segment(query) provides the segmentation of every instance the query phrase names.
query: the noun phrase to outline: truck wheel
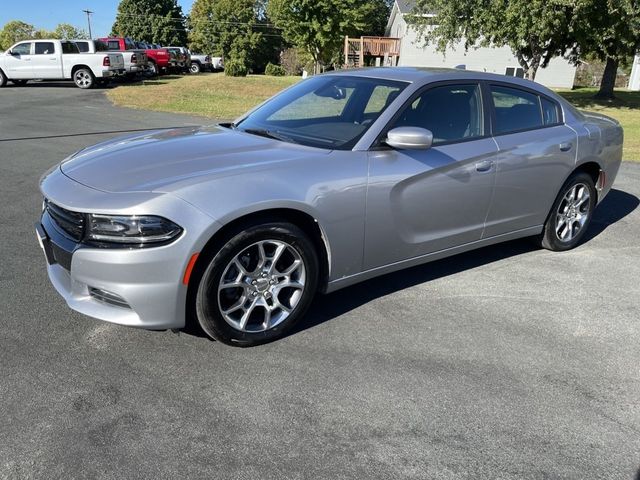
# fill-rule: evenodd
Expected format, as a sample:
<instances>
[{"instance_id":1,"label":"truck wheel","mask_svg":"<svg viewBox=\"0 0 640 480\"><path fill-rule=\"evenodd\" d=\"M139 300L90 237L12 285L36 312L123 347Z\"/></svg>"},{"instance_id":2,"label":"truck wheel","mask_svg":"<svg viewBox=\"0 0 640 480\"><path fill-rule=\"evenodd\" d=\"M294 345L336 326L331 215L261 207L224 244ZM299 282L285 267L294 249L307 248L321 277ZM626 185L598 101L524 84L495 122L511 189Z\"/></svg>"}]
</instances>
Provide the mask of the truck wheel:
<instances>
[{"instance_id":1,"label":"truck wheel","mask_svg":"<svg viewBox=\"0 0 640 480\"><path fill-rule=\"evenodd\" d=\"M7 79L2 70L0 70L0 88L5 86L6 85Z\"/></svg>"},{"instance_id":2,"label":"truck wheel","mask_svg":"<svg viewBox=\"0 0 640 480\"><path fill-rule=\"evenodd\" d=\"M190 67L190 71L192 74L196 74L200 73L201 69L200 64L198 63L192 63Z\"/></svg>"},{"instance_id":3,"label":"truck wheel","mask_svg":"<svg viewBox=\"0 0 640 480\"><path fill-rule=\"evenodd\" d=\"M153 62L150 61L148 64L148 71L147 69L148 74L150 77L154 77L158 75L158 70L157 65Z\"/></svg>"},{"instance_id":4,"label":"truck wheel","mask_svg":"<svg viewBox=\"0 0 640 480\"><path fill-rule=\"evenodd\" d=\"M95 82L95 78L93 74L89 69L85 68L77 69L73 75L73 79L76 85L77 86L82 89L89 89L93 87Z\"/></svg>"}]
</instances>

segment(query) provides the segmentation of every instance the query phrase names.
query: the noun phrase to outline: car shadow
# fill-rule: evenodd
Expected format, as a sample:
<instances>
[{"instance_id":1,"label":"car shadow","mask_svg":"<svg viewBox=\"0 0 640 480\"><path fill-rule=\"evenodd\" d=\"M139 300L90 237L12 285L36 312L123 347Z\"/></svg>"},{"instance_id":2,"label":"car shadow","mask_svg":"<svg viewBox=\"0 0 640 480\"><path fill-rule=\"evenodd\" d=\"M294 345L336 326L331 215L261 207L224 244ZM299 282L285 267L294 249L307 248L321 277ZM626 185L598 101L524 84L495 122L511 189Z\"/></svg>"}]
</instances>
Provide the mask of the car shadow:
<instances>
[{"instance_id":1,"label":"car shadow","mask_svg":"<svg viewBox=\"0 0 640 480\"><path fill-rule=\"evenodd\" d=\"M526 254L539 249L530 239L524 238L482 248L406 269L369 280L327 295L318 295L314 300L307 314L285 337L291 336L329 321L378 298L424 283L520 255ZM597 208L584 241L589 242L603 232L609 227L632 213L639 205L640 201L636 196L620 190L613 189ZM206 337L199 327L189 322L187 327L181 332L198 337Z\"/></svg>"},{"instance_id":2,"label":"car shadow","mask_svg":"<svg viewBox=\"0 0 640 480\"><path fill-rule=\"evenodd\" d=\"M306 317L291 330L287 336L294 335L340 316L373 300L417 285L534 251L540 249L531 240L525 238L482 248L375 278L330 294L316 297ZM640 201L636 196L620 190L611 190L596 210L587 235L584 241L589 242L609 227L633 212L639 205Z\"/></svg>"}]
</instances>

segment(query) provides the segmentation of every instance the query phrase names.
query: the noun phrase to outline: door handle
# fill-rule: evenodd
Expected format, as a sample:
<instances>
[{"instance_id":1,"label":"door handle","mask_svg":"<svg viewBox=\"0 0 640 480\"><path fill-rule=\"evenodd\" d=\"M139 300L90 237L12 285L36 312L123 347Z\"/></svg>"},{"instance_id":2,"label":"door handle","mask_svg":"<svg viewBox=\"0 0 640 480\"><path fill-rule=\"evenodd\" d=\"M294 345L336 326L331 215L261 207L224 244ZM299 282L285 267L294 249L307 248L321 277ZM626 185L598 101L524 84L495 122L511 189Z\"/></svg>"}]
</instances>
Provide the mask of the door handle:
<instances>
[{"instance_id":1,"label":"door handle","mask_svg":"<svg viewBox=\"0 0 640 480\"><path fill-rule=\"evenodd\" d=\"M31 61L31 58L25 58L24 61Z\"/></svg>"},{"instance_id":2,"label":"door handle","mask_svg":"<svg viewBox=\"0 0 640 480\"><path fill-rule=\"evenodd\" d=\"M475 164L476 171L481 172L485 172L490 171L492 167L494 162L490 160L484 160L486 161L479 162Z\"/></svg>"},{"instance_id":3,"label":"door handle","mask_svg":"<svg viewBox=\"0 0 640 480\"><path fill-rule=\"evenodd\" d=\"M57 61L57 58L51 58L48 60L53 61Z\"/></svg>"},{"instance_id":4,"label":"door handle","mask_svg":"<svg viewBox=\"0 0 640 480\"><path fill-rule=\"evenodd\" d=\"M560 151L565 152L567 152L571 150L573 146L571 142L565 142L567 143L562 143L559 145Z\"/></svg>"}]
</instances>

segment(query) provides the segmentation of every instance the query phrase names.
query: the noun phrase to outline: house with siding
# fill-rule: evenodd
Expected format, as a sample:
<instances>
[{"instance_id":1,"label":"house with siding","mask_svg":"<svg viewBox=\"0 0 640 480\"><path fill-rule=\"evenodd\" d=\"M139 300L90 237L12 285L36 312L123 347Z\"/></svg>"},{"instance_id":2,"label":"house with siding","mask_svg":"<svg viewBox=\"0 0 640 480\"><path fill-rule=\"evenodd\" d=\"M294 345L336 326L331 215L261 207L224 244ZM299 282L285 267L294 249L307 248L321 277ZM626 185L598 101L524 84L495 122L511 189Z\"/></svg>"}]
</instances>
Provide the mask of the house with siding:
<instances>
[{"instance_id":1,"label":"house with siding","mask_svg":"<svg viewBox=\"0 0 640 480\"><path fill-rule=\"evenodd\" d=\"M406 22L406 17L410 15L416 2L411 0L395 0L386 29L386 36L400 38L399 55L397 61L399 66L464 68L468 70L473 70L515 76L524 76L524 72L509 47L487 47L465 50L463 41L454 47L450 47L443 53L438 51L434 45L425 46L423 41L418 40L417 31ZM576 69L569 61L560 57L555 57L546 68L538 70L535 81L551 88L573 88Z\"/></svg>"}]
</instances>

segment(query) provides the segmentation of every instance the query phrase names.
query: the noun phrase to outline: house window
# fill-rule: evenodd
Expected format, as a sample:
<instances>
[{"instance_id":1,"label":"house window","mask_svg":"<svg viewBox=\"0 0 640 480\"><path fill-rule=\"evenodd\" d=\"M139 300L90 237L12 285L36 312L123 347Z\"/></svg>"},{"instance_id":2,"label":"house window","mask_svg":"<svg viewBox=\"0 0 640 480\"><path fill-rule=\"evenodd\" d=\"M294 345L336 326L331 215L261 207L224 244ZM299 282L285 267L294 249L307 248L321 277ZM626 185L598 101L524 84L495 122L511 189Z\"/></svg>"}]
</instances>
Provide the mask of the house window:
<instances>
[{"instance_id":1,"label":"house window","mask_svg":"<svg viewBox=\"0 0 640 480\"><path fill-rule=\"evenodd\" d=\"M524 70L521 68L507 67L506 70L505 75L513 77L524 78Z\"/></svg>"}]
</instances>

